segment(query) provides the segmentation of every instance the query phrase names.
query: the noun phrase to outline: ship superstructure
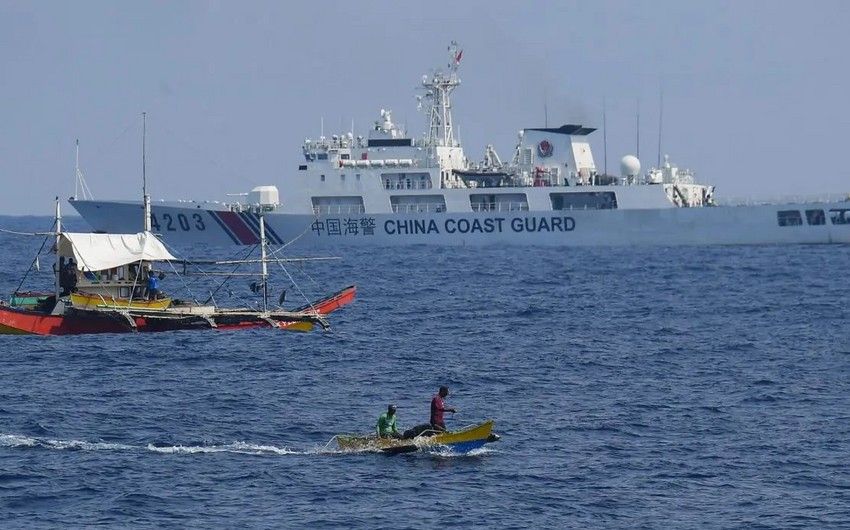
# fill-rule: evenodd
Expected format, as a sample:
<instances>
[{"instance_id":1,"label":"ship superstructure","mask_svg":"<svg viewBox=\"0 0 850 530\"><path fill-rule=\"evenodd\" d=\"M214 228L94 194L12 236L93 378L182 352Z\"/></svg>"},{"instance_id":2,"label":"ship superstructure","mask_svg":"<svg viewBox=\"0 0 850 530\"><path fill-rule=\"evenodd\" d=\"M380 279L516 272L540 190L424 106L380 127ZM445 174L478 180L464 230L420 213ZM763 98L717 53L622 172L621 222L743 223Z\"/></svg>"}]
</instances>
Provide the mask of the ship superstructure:
<instances>
[{"instance_id":1,"label":"ship superstructure","mask_svg":"<svg viewBox=\"0 0 850 530\"><path fill-rule=\"evenodd\" d=\"M306 139L302 145L303 163L283 176L281 195L275 185L255 188L244 202L153 202L153 228L174 241L255 244L258 236L258 215L263 212L272 244L298 239L323 244L346 242L477 244L518 243L573 245L850 242L850 202L836 201L811 207L804 204L721 207L715 205L714 186L699 183L692 171L680 168L665 156L663 164L642 173L640 161L632 154L622 157L619 176L599 173L588 138L596 129L578 124L521 129L510 161L503 161L492 145L487 145L481 161L470 161L457 137L452 112L452 94L461 84L458 72L464 51L452 42L447 67L423 76L417 101L428 123L423 134L415 139L393 121L392 111L383 109L365 137L348 132ZM127 231L131 211L138 203L110 201L74 200L73 205L97 231Z\"/></svg>"}]
</instances>

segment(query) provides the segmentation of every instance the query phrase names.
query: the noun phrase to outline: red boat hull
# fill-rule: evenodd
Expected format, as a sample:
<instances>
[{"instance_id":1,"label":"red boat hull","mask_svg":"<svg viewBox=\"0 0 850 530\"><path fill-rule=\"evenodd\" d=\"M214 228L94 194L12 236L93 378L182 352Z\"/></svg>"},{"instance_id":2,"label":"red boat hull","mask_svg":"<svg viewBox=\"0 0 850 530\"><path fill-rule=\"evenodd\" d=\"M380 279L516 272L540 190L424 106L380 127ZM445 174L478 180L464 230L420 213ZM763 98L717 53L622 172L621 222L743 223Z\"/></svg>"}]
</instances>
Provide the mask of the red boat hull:
<instances>
[{"instance_id":1,"label":"red boat hull","mask_svg":"<svg viewBox=\"0 0 850 530\"><path fill-rule=\"evenodd\" d=\"M310 312L314 310L318 315L326 315L340 308L353 302L356 295L356 287L352 285L341 290L336 293L307 305L294 309L293 312ZM280 328L285 329L291 329L298 328L300 323L290 322L280 322Z\"/></svg>"},{"instance_id":2,"label":"red boat hull","mask_svg":"<svg viewBox=\"0 0 850 530\"><path fill-rule=\"evenodd\" d=\"M0 306L0 333L7 334L65 335L74 334L115 333L128 331L128 323L121 323L103 318L91 318L69 317L61 315L51 315L36 311Z\"/></svg>"},{"instance_id":3,"label":"red boat hull","mask_svg":"<svg viewBox=\"0 0 850 530\"><path fill-rule=\"evenodd\" d=\"M135 326L131 325L129 320L117 318L109 313L100 314L90 311L83 314L51 315L36 311L0 305L0 334L70 335L77 334L143 332L156 332L186 329L209 329L209 326L199 325L197 321L189 324L157 319L147 319L141 316L132 317ZM352 302L356 295L356 287L350 286L334 294L295 311L308 311L313 308L319 315L326 315ZM215 329L224 330L247 329L261 327L273 327L268 321L255 319L241 321L237 319L219 323ZM301 322L277 322L279 328L284 329L297 326Z\"/></svg>"}]
</instances>

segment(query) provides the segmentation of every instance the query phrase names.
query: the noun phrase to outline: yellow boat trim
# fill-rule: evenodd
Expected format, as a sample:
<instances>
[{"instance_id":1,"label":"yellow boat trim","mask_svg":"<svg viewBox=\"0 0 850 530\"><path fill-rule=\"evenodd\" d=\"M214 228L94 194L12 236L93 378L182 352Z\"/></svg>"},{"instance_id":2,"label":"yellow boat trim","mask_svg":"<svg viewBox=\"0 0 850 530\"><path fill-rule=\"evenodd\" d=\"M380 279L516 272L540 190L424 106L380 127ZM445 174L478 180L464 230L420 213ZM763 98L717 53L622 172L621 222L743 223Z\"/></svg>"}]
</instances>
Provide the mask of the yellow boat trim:
<instances>
[{"instance_id":1,"label":"yellow boat trim","mask_svg":"<svg viewBox=\"0 0 850 530\"><path fill-rule=\"evenodd\" d=\"M77 292L70 295L73 306L83 309L96 309L100 308L119 309L143 309L162 310L168 308L171 304L171 298L164 298L156 300L147 300L139 299L107 298L98 294L82 293Z\"/></svg>"},{"instance_id":2,"label":"yellow boat trim","mask_svg":"<svg viewBox=\"0 0 850 530\"><path fill-rule=\"evenodd\" d=\"M291 322L289 323L281 323L286 325L280 325L281 329L286 331L303 332L309 332L313 330L314 326L313 322Z\"/></svg>"},{"instance_id":3,"label":"yellow boat trim","mask_svg":"<svg viewBox=\"0 0 850 530\"><path fill-rule=\"evenodd\" d=\"M417 439L417 445L423 446L428 445L444 445L472 441L486 438L491 434L494 422L489 420L479 425L470 427L460 431L448 432L428 437L422 437L422 440Z\"/></svg>"}]
</instances>

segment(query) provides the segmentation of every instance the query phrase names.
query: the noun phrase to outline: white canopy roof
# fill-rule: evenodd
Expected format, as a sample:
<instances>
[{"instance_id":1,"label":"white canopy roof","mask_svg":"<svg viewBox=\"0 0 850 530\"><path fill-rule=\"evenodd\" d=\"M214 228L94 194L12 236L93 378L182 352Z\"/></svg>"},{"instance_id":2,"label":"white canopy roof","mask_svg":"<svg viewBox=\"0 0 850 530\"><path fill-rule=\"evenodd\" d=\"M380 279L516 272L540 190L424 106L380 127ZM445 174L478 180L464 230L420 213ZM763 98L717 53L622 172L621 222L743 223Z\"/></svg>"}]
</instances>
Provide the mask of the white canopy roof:
<instances>
[{"instance_id":1,"label":"white canopy roof","mask_svg":"<svg viewBox=\"0 0 850 530\"><path fill-rule=\"evenodd\" d=\"M60 240L59 256L74 257L78 269L84 271L99 271L137 262L141 260L152 261L177 260L165 247L161 241L151 232L132 234L62 233Z\"/></svg>"}]
</instances>

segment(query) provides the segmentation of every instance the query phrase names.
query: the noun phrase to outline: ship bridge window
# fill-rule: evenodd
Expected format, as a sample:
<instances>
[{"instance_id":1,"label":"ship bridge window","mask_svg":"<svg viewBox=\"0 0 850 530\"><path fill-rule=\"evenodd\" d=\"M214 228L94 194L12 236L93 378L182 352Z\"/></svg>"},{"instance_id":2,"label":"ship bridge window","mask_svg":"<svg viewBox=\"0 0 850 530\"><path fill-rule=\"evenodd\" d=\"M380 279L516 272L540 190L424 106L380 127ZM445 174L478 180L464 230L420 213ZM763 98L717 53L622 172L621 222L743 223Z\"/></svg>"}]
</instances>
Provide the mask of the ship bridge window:
<instances>
[{"instance_id":1,"label":"ship bridge window","mask_svg":"<svg viewBox=\"0 0 850 530\"><path fill-rule=\"evenodd\" d=\"M820 209L810 209L805 211L807 221L809 225L825 225L825 220L826 218L824 210Z\"/></svg>"},{"instance_id":2,"label":"ship bridge window","mask_svg":"<svg viewBox=\"0 0 850 530\"><path fill-rule=\"evenodd\" d=\"M340 155L340 159L343 160L349 160L350 158L350 154L344 153Z\"/></svg>"},{"instance_id":3,"label":"ship bridge window","mask_svg":"<svg viewBox=\"0 0 850 530\"><path fill-rule=\"evenodd\" d=\"M311 198L314 212L315 215L342 214L356 214L365 212L363 198L360 196L315 196Z\"/></svg>"},{"instance_id":4,"label":"ship bridge window","mask_svg":"<svg viewBox=\"0 0 850 530\"><path fill-rule=\"evenodd\" d=\"M446 211L446 205L444 196L440 195L394 195L390 197L392 210L397 213L438 213Z\"/></svg>"},{"instance_id":5,"label":"ship bridge window","mask_svg":"<svg viewBox=\"0 0 850 530\"><path fill-rule=\"evenodd\" d=\"M328 154L326 153L318 153L317 155L317 159L320 160L328 160Z\"/></svg>"},{"instance_id":6,"label":"ship bridge window","mask_svg":"<svg viewBox=\"0 0 850 530\"><path fill-rule=\"evenodd\" d=\"M837 225L850 225L850 208L846 209L830 209L830 217L832 224Z\"/></svg>"},{"instance_id":7,"label":"ship bridge window","mask_svg":"<svg viewBox=\"0 0 850 530\"><path fill-rule=\"evenodd\" d=\"M580 192L550 193L550 197L553 210L592 209L618 209L616 195L614 192L606 191L604 192Z\"/></svg>"},{"instance_id":8,"label":"ship bridge window","mask_svg":"<svg viewBox=\"0 0 850 530\"><path fill-rule=\"evenodd\" d=\"M528 211L528 204L526 194L521 193L515 194L470 194L470 206L473 211L496 211L500 212L509 211Z\"/></svg>"},{"instance_id":9,"label":"ship bridge window","mask_svg":"<svg viewBox=\"0 0 850 530\"><path fill-rule=\"evenodd\" d=\"M777 212L777 220L779 226L799 226L803 225L802 217L799 210L784 210Z\"/></svg>"},{"instance_id":10,"label":"ship bridge window","mask_svg":"<svg viewBox=\"0 0 850 530\"><path fill-rule=\"evenodd\" d=\"M381 175L385 189L430 189L432 186L429 173L421 172L400 172L396 173L382 173Z\"/></svg>"}]
</instances>

